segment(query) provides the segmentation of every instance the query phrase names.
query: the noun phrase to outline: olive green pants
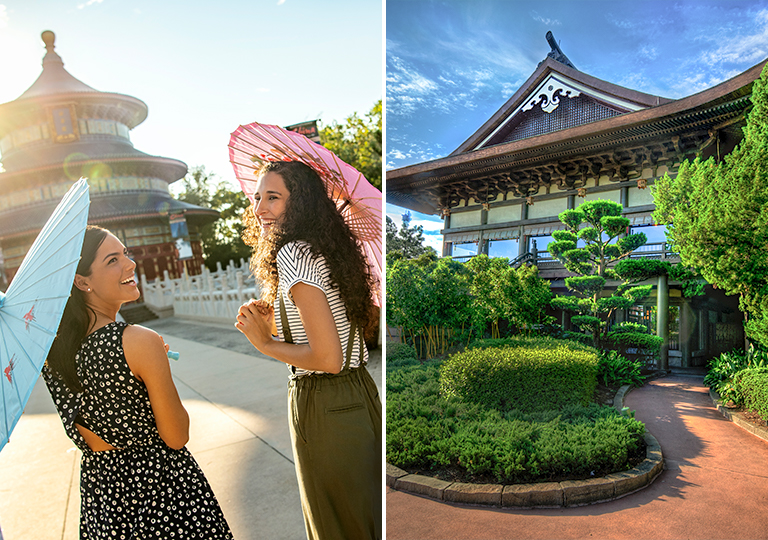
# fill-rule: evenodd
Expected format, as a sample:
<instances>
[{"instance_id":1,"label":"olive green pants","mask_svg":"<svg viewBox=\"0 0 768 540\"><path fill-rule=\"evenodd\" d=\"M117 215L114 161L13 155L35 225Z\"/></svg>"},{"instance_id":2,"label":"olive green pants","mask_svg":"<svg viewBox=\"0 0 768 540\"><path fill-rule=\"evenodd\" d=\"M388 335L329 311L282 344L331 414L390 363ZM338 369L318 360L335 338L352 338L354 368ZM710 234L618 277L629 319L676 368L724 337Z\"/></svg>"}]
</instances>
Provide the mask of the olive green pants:
<instances>
[{"instance_id":1,"label":"olive green pants","mask_svg":"<svg viewBox=\"0 0 768 540\"><path fill-rule=\"evenodd\" d=\"M307 536L309 540L378 540L382 534L382 454L381 404L377 387L364 366L335 375L313 375L291 380L289 384L289 408L291 435Z\"/></svg>"}]
</instances>

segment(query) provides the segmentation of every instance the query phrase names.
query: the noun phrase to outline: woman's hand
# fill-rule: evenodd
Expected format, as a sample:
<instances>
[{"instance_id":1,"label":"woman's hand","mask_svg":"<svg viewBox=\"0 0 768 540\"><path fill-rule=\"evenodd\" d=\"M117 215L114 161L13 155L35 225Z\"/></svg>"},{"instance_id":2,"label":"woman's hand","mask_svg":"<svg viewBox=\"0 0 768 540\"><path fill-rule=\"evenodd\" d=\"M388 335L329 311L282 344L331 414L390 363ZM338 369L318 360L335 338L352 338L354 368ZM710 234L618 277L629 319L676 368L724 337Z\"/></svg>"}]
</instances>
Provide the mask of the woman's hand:
<instances>
[{"instance_id":1,"label":"woman's hand","mask_svg":"<svg viewBox=\"0 0 768 540\"><path fill-rule=\"evenodd\" d=\"M266 349L273 340L271 335L276 334L276 330L274 320L274 309L269 303L261 299L257 300L252 300L247 303L242 305L238 312L237 319L235 327L244 334L249 341L262 353L267 354Z\"/></svg>"},{"instance_id":2,"label":"woman's hand","mask_svg":"<svg viewBox=\"0 0 768 540\"><path fill-rule=\"evenodd\" d=\"M298 368L329 373L337 373L342 369L344 360L339 336L331 310L324 292L316 287L301 282L294 285L290 291L300 316L307 338L308 344L292 344L272 339L272 329L274 325L274 309L265 302L253 300L241 307L235 325L261 353Z\"/></svg>"}]
</instances>

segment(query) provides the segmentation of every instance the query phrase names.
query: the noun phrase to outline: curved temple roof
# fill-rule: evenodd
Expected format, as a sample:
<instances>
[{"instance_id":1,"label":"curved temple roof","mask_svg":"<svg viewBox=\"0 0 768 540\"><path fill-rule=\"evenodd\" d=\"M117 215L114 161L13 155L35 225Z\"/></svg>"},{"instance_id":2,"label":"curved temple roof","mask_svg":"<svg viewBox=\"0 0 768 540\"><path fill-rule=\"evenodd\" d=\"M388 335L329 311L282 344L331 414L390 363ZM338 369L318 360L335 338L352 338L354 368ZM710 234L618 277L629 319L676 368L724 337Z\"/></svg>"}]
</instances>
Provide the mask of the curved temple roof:
<instances>
[{"instance_id":1,"label":"curved temple roof","mask_svg":"<svg viewBox=\"0 0 768 540\"><path fill-rule=\"evenodd\" d=\"M611 181L627 180L644 167L653 168L661 164L674 168L682 160L728 138L730 143L739 137L753 82L760 76L765 61L710 89L676 100L646 94L606 82L579 71L548 55L515 94L486 122L451 154L443 158L387 171L387 202L423 213L438 214L470 199L480 202L495 201L498 195L525 197L537 192L540 187L554 185L563 190L572 190L584 184L587 176L607 175Z\"/></svg>"}]
</instances>

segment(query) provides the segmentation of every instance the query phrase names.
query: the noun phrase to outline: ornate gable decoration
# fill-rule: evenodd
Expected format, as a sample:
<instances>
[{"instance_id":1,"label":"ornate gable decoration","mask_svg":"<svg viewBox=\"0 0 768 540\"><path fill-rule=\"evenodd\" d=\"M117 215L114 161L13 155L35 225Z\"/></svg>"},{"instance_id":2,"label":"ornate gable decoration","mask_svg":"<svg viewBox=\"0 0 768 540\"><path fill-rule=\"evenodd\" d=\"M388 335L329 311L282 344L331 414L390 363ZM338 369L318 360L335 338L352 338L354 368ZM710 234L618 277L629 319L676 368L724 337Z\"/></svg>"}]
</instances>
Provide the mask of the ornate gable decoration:
<instances>
[{"instance_id":1,"label":"ornate gable decoration","mask_svg":"<svg viewBox=\"0 0 768 540\"><path fill-rule=\"evenodd\" d=\"M553 71L548 74L519 104L497 128L479 144L473 150L573 127L644 108L643 106L604 92Z\"/></svg>"},{"instance_id":2,"label":"ornate gable decoration","mask_svg":"<svg viewBox=\"0 0 768 540\"><path fill-rule=\"evenodd\" d=\"M581 92L575 88L560 80L556 77L551 75L536 91L533 98L526 102L522 109L523 112L530 110L538 104L544 112L549 113L553 112L560 105L560 96L564 97L573 98L580 96Z\"/></svg>"}]
</instances>

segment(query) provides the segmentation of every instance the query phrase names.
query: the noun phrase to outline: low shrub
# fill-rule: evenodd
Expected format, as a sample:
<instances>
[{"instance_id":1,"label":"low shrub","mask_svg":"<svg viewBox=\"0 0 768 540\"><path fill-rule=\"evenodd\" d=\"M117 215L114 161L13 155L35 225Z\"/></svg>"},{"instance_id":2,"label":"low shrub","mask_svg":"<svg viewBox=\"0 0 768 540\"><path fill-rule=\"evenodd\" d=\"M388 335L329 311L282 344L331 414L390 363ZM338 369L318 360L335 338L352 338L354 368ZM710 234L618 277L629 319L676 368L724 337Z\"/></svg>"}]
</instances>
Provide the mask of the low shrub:
<instances>
[{"instance_id":1,"label":"low shrub","mask_svg":"<svg viewBox=\"0 0 768 540\"><path fill-rule=\"evenodd\" d=\"M663 342L663 337L623 329L620 331L613 331L608 333L608 341L616 346L625 348L635 348L643 350L649 353L654 354L658 352Z\"/></svg>"},{"instance_id":2,"label":"low shrub","mask_svg":"<svg viewBox=\"0 0 768 540\"><path fill-rule=\"evenodd\" d=\"M569 341L557 340L549 338L512 338L511 344L498 348L474 348L454 355L444 362L440 371L440 389L446 395L503 411L517 409L528 412L559 408L572 404L588 404L591 400L596 386L597 368L597 353L593 348Z\"/></svg>"},{"instance_id":3,"label":"low shrub","mask_svg":"<svg viewBox=\"0 0 768 540\"><path fill-rule=\"evenodd\" d=\"M737 373L733 379L734 386L742 399L742 403L745 408L755 412L764 420L768 421L768 368L764 367L748 368Z\"/></svg>"},{"instance_id":4,"label":"low shrub","mask_svg":"<svg viewBox=\"0 0 768 540\"><path fill-rule=\"evenodd\" d=\"M740 387L735 381L735 377L746 369L768 368L768 354L752 347L745 354L742 350L736 349L728 353L723 353L708 363L708 371L703 383L715 390L726 403L730 401L737 405L742 404L744 399Z\"/></svg>"},{"instance_id":5,"label":"low shrub","mask_svg":"<svg viewBox=\"0 0 768 540\"><path fill-rule=\"evenodd\" d=\"M630 360L613 350L605 350L600 352L598 359L598 379L602 381L606 386L625 385L641 386L646 378L640 374L642 366L640 362Z\"/></svg>"},{"instance_id":6,"label":"low shrub","mask_svg":"<svg viewBox=\"0 0 768 540\"><path fill-rule=\"evenodd\" d=\"M515 410L504 412L443 394L440 390L440 363L429 362L421 366L411 366L393 370L387 376L386 449L388 463L413 471L450 471L467 481L475 478L490 479L502 483L512 483L574 478L587 478L629 469L631 457L641 450L644 425L638 421L620 414L613 408L590 404L586 406L571 404L559 410L547 410L531 413Z\"/></svg>"},{"instance_id":7,"label":"low shrub","mask_svg":"<svg viewBox=\"0 0 768 540\"><path fill-rule=\"evenodd\" d=\"M413 346L403 343L386 343L386 367L387 371L398 368L411 365L420 365L417 353Z\"/></svg>"}]
</instances>

